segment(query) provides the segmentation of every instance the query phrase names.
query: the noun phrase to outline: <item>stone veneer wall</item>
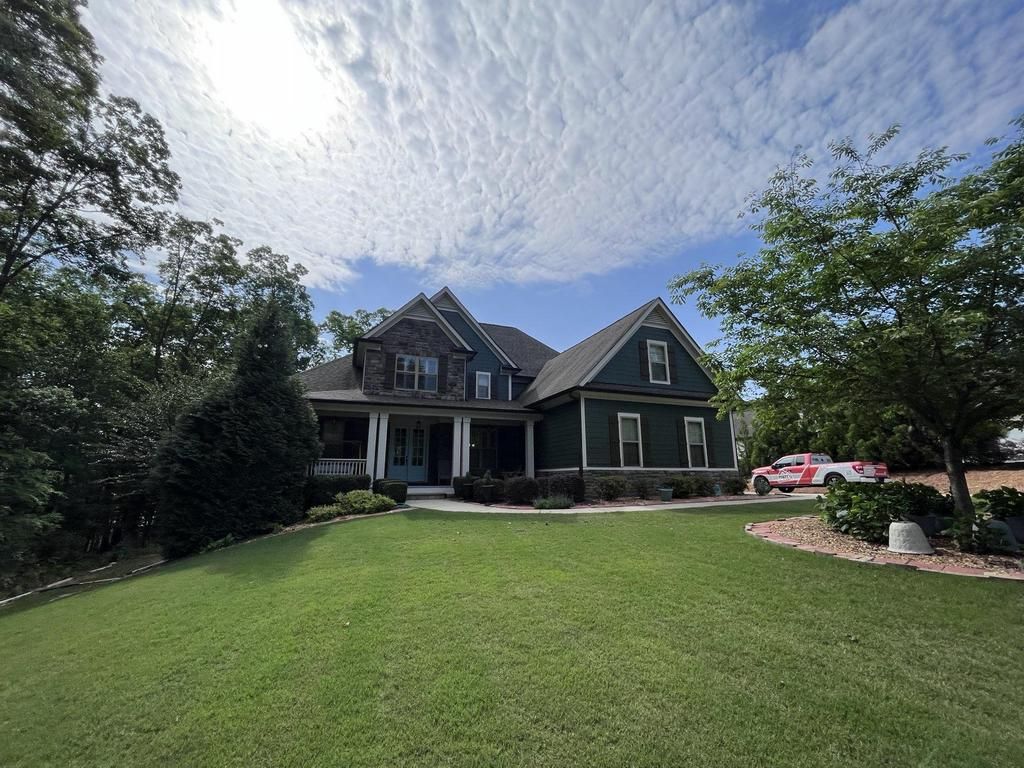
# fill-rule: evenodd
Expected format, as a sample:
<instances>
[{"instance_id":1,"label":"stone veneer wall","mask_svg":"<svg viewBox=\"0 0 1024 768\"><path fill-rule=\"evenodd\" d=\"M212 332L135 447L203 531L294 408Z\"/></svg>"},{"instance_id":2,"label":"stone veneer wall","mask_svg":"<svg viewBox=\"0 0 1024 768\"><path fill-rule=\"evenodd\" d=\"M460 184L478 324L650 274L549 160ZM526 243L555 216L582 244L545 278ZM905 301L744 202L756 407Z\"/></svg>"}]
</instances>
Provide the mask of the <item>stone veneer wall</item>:
<instances>
[{"instance_id":1,"label":"stone veneer wall","mask_svg":"<svg viewBox=\"0 0 1024 768\"><path fill-rule=\"evenodd\" d=\"M599 494L597 488L598 480L607 477L615 477L624 481L627 485L625 496L634 496L633 483L638 479L644 479L647 483L651 493L658 487L672 478L689 475L702 477L714 483L729 479L739 478L739 471L730 469L724 469L698 472L688 471L665 471L653 470L623 471L611 471L599 469L589 469L583 471L585 494L588 499L598 498ZM538 476L547 476L569 474L577 474L577 472L562 472L546 470L537 470Z\"/></svg>"},{"instance_id":2,"label":"stone veneer wall","mask_svg":"<svg viewBox=\"0 0 1024 768\"><path fill-rule=\"evenodd\" d=\"M367 394L385 394L420 399L443 400L465 400L466 360L464 354L451 354L455 346L436 323L405 318L398 322L382 336L375 339L381 343L381 352L368 351L364 362L363 391ZM447 356L447 375L444 381L439 379L437 393L384 388L385 380L394 383L394 368L385 371L388 355L409 354L439 358L439 369L444 366L440 359Z\"/></svg>"}]
</instances>

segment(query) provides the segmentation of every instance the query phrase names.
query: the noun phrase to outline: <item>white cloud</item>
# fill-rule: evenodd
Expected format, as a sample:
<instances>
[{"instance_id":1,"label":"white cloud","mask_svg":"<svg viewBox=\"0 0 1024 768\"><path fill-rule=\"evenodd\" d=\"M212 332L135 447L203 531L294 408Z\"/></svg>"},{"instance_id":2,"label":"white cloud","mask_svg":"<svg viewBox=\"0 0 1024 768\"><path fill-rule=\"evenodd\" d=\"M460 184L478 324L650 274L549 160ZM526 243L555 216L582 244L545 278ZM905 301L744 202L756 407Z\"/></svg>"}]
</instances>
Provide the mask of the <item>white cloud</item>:
<instances>
[{"instance_id":1,"label":"white cloud","mask_svg":"<svg viewBox=\"0 0 1024 768\"><path fill-rule=\"evenodd\" d=\"M894 121L906 126L899 145L912 152L924 144L976 145L1024 107L1018 76L1024 61L1024 11L997 3L861 1L828 13L805 14L801 3L784 5L790 20L778 20L771 5L717 2L643 3L558 1L507 3L350 0L253 0L230 3L92 0L85 17L105 57L105 84L116 93L134 96L164 123L184 186L181 205L189 215L218 218L249 243L265 242L304 261L314 281L325 286L350 276L362 258L424 269L432 278L462 284L485 280L562 281L656 258L738 231L743 200L798 143L820 152L829 138L880 131ZM780 29L797 42L777 40Z\"/></svg>"}]
</instances>

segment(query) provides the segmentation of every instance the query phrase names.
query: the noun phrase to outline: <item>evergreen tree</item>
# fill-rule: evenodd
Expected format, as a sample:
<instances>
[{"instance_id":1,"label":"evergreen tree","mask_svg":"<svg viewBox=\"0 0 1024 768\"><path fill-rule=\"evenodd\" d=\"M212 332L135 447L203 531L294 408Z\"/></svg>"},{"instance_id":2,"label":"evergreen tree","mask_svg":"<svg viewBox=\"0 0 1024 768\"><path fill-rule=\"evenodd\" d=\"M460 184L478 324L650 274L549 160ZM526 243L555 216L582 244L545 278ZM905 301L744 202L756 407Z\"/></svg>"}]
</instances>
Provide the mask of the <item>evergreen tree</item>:
<instances>
[{"instance_id":1,"label":"evergreen tree","mask_svg":"<svg viewBox=\"0 0 1024 768\"><path fill-rule=\"evenodd\" d=\"M182 417L158 453L152 478L157 504L157 527L165 552L170 556L182 556L228 536L244 539L275 525L295 522L301 513L301 496L308 466L319 455L315 417L294 374L295 356L290 345L290 317L274 302L270 302L241 343L233 377Z\"/></svg>"}]
</instances>

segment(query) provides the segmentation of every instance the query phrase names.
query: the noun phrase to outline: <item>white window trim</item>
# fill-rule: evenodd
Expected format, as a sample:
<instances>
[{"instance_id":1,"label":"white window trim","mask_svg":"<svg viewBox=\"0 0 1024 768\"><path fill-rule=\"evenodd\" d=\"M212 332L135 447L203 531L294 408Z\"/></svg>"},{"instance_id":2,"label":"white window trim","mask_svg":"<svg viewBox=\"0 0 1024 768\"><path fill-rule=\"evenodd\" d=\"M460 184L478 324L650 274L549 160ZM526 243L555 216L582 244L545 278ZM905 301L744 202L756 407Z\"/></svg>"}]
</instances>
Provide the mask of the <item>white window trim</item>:
<instances>
[{"instance_id":1,"label":"white window trim","mask_svg":"<svg viewBox=\"0 0 1024 768\"><path fill-rule=\"evenodd\" d=\"M691 444L689 438L689 433L688 426L691 422L700 424L702 437L702 446L704 454L704 468L710 468L710 464L707 446L705 423L704 418L694 417L684 417L684 423L685 435L687 450L687 455L688 463L692 469L693 463L691 452Z\"/></svg>"},{"instance_id":2,"label":"white window trim","mask_svg":"<svg viewBox=\"0 0 1024 768\"><path fill-rule=\"evenodd\" d=\"M439 378L440 370L440 358L423 355L415 355L404 353L398 353L396 356L396 362L394 372L393 388L400 391L419 392L438 393L440 384ZM400 387L398 384L398 372L399 374L397 360L402 357L416 359L416 369L412 372L414 384L414 388ZM420 372L420 360L435 360L435 366L437 370L435 374L429 374L425 372ZM429 375L434 375L436 381L434 389L426 389L418 387L421 377L424 378ZM408 370L402 372L408 374Z\"/></svg>"},{"instance_id":3,"label":"white window trim","mask_svg":"<svg viewBox=\"0 0 1024 768\"><path fill-rule=\"evenodd\" d=\"M664 385L671 385L671 375L669 363L668 346L667 342L649 339L648 338L647 343L648 370L650 383ZM666 380L662 381L653 379L653 366L650 352L652 346L661 347L664 353L664 363L666 376Z\"/></svg>"},{"instance_id":4,"label":"white window trim","mask_svg":"<svg viewBox=\"0 0 1024 768\"><path fill-rule=\"evenodd\" d=\"M620 467L627 468L642 468L644 463L642 443L642 421L639 414L631 413L618 413L617 417L619 441ZM624 419L635 419L637 426L637 438L639 465L626 465L624 459L622 428L622 423Z\"/></svg>"},{"instance_id":5,"label":"white window trim","mask_svg":"<svg viewBox=\"0 0 1024 768\"><path fill-rule=\"evenodd\" d=\"M475 399L492 399L491 380L491 373L483 371L476 371L475 390L474 389ZM483 398L479 396L479 392L481 380L481 377L486 377L487 385L487 397Z\"/></svg>"}]
</instances>

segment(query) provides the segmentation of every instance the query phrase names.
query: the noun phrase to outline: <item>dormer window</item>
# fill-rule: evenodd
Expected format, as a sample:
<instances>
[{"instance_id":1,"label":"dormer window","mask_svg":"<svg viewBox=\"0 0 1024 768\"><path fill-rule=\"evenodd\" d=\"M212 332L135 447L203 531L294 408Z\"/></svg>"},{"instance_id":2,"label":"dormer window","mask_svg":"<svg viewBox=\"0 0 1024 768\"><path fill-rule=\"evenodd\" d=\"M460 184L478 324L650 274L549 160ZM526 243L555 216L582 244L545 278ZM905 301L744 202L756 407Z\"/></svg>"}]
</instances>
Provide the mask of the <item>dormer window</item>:
<instances>
[{"instance_id":1,"label":"dormer window","mask_svg":"<svg viewBox=\"0 0 1024 768\"><path fill-rule=\"evenodd\" d=\"M476 380L475 393L476 399L491 399L491 376L490 372L477 371L476 374Z\"/></svg>"},{"instance_id":2,"label":"dormer window","mask_svg":"<svg viewBox=\"0 0 1024 768\"><path fill-rule=\"evenodd\" d=\"M667 343L662 341L647 340L647 351L649 380L651 383L670 384L670 380L668 362L668 348Z\"/></svg>"},{"instance_id":3,"label":"dormer window","mask_svg":"<svg viewBox=\"0 0 1024 768\"><path fill-rule=\"evenodd\" d=\"M426 357L400 354L396 356L395 379L395 389L433 392L437 392L438 374L438 359L433 357Z\"/></svg>"}]
</instances>

